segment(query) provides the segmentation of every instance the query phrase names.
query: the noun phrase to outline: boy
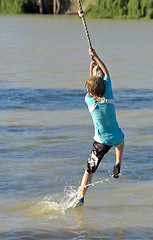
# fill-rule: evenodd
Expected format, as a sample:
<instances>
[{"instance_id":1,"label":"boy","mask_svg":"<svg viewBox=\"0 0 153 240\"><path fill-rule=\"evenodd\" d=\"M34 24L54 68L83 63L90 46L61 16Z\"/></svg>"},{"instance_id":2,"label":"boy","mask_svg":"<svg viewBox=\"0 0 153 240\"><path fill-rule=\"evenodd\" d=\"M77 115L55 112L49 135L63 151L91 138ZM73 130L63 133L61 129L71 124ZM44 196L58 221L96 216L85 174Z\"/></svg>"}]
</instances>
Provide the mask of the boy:
<instances>
[{"instance_id":1,"label":"boy","mask_svg":"<svg viewBox=\"0 0 153 240\"><path fill-rule=\"evenodd\" d=\"M96 53L94 49L93 49L88 52L95 59L91 62L90 69L90 77L86 78L86 83L87 93L85 98L85 102L87 103L89 111L92 117L95 129L95 133L93 145L89 158L87 162L87 167L83 176L79 194L77 201L75 203L75 207L83 205L84 201L84 197L88 187L87 185L91 183L93 172L94 174L97 168L98 168L99 164L104 156L111 148L113 146L115 147L116 155L116 163L113 169L112 174L113 177L118 178L120 171L122 157L124 145L124 135L122 131L119 127L116 118L113 94L111 84L111 82L108 70L105 65Z\"/></svg>"}]
</instances>

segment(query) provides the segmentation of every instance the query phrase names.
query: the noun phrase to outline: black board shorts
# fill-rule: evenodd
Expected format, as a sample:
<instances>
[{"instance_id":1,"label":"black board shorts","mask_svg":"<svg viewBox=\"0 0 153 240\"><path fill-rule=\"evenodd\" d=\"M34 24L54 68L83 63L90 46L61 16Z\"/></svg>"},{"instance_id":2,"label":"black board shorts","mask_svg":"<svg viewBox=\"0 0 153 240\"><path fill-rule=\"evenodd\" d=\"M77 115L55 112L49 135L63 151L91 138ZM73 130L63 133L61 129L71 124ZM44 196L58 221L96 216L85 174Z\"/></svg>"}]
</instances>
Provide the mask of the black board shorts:
<instances>
[{"instance_id":1,"label":"black board shorts","mask_svg":"<svg viewBox=\"0 0 153 240\"><path fill-rule=\"evenodd\" d=\"M99 165L102 159L106 153L110 150L112 146L105 145L105 144L94 141L93 144L92 150L87 161L87 169L86 167L87 172L91 174L91 173L95 173L95 172Z\"/></svg>"}]
</instances>

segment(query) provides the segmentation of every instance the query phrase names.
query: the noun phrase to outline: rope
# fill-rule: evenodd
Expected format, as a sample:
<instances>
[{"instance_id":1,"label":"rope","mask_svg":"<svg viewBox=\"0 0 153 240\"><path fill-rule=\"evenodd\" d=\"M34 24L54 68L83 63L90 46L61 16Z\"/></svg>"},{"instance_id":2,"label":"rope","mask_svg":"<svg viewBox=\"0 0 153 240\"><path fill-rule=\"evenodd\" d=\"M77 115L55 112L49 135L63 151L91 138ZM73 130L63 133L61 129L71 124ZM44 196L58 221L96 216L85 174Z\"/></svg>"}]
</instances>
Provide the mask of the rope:
<instances>
[{"instance_id":1,"label":"rope","mask_svg":"<svg viewBox=\"0 0 153 240\"><path fill-rule=\"evenodd\" d=\"M78 0L78 4L79 4L80 11L78 11L78 13L82 20L84 27L84 28L88 42L90 51L92 48L92 46L89 34L87 27L86 21L85 18L85 14L83 10L82 11L82 6L80 0ZM93 57L92 58L93 60Z\"/></svg>"}]
</instances>

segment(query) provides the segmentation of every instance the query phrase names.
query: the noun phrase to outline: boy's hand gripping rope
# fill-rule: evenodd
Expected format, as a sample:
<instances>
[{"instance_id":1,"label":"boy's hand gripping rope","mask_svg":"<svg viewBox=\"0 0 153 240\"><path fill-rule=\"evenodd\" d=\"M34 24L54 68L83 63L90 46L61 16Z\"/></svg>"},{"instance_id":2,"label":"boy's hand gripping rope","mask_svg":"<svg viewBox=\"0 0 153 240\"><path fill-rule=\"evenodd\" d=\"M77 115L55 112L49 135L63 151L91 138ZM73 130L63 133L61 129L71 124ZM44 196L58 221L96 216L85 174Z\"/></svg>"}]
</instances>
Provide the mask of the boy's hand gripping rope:
<instances>
[{"instance_id":1,"label":"boy's hand gripping rope","mask_svg":"<svg viewBox=\"0 0 153 240\"><path fill-rule=\"evenodd\" d=\"M84 27L86 35L89 45L89 49L92 50L92 46L89 34L87 27L86 21L84 16L85 14L83 10L82 11L82 6L80 0L78 0L78 4L79 4L80 11L78 11L78 13L82 20ZM95 58L91 57L93 61L93 59Z\"/></svg>"}]
</instances>

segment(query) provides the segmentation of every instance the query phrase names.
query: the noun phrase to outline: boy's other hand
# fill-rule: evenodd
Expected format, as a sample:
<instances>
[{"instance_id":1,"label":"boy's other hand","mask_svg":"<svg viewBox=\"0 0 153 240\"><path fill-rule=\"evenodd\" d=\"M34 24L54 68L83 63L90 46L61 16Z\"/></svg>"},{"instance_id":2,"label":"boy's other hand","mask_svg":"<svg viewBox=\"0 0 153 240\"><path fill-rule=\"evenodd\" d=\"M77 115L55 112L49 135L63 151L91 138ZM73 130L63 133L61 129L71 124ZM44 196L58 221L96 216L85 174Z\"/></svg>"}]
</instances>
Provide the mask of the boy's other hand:
<instances>
[{"instance_id":1,"label":"boy's other hand","mask_svg":"<svg viewBox=\"0 0 153 240\"><path fill-rule=\"evenodd\" d=\"M96 51L93 49L89 50L89 52L90 56L95 57L97 57Z\"/></svg>"}]
</instances>

